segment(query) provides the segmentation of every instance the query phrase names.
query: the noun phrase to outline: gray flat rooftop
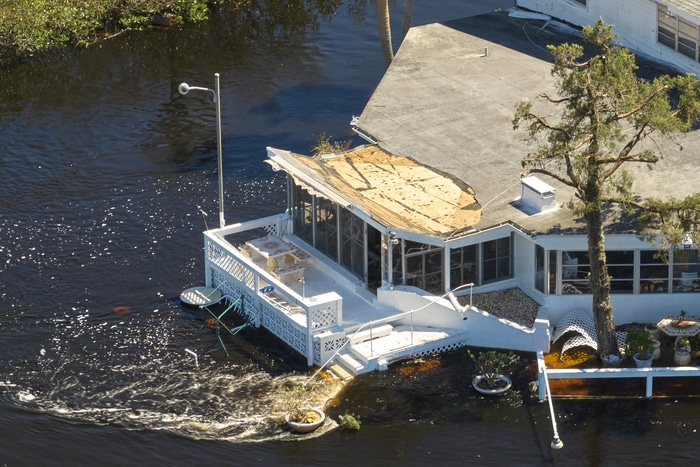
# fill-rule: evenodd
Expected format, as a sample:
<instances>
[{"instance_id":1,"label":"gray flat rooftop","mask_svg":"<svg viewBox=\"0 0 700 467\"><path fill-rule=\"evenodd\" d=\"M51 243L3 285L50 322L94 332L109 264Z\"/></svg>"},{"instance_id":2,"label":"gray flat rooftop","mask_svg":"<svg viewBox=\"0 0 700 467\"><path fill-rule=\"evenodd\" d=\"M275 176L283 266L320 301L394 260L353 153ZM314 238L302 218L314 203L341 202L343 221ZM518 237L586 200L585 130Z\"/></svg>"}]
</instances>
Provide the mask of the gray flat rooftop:
<instances>
[{"instance_id":1,"label":"gray flat rooftop","mask_svg":"<svg viewBox=\"0 0 700 467\"><path fill-rule=\"evenodd\" d=\"M511 125L516 103L525 99L536 102L539 92L554 93L550 56L546 51L546 45L581 41L578 31L553 23L542 29L544 22L512 18L504 11L442 23L435 23L411 29L386 73L359 118L356 128L377 141L382 148L396 155L408 157L457 177L473 188L482 210L481 221L474 227L481 230L510 220L533 234L585 233L583 221L575 218L564 206L573 194L568 187L541 175L542 180L556 189L557 209L533 215L523 210L517 200L521 197L520 177L522 170L521 159L534 148L525 142L523 131L515 131ZM681 197L698 190L700 183L700 132L696 131L672 141L657 141L665 157L650 172L646 166L626 164L626 169L636 176L634 191L642 196ZM633 232L635 225L616 211L609 218L608 232ZM644 73L670 72L662 67L637 59ZM535 110L545 109L535 103Z\"/></svg>"}]
</instances>

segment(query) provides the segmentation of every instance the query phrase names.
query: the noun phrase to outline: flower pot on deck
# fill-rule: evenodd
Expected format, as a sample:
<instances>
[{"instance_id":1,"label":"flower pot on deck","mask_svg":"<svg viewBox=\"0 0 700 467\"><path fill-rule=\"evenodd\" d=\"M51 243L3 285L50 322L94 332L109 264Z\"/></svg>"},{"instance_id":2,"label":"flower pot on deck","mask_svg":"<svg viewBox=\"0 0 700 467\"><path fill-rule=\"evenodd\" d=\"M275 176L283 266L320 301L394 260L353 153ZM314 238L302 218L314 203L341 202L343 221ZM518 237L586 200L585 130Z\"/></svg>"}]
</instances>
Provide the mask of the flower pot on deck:
<instances>
[{"instance_id":1,"label":"flower pot on deck","mask_svg":"<svg viewBox=\"0 0 700 467\"><path fill-rule=\"evenodd\" d=\"M483 394L488 395L497 395L505 393L512 386L512 382L510 378L504 375L497 374L487 377L487 375L480 375L474 378L472 382L474 389Z\"/></svg>"},{"instance_id":2,"label":"flower pot on deck","mask_svg":"<svg viewBox=\"0 0 700 467\"><path fill-rule=\"evenodd\" d=\"M655 324L646 324L644 328L652 337L652 338L656 340L660 340L660 331L657 325Z\"/></svg>"},{"instance_id":3,"label":"flower pot on deck","mask_svg":"<svg viewBox=\"0 0 700 467\"><path fill-rule=\"evenodd\" d=\"M661 343L659 340L655 339L651 342L653 342L654 351L653 352L653 360L657 360L660 358L661 354Z\"/></svg>"},{"instance_id":4,"label":"flower pot on deck","mask_svg":"<svg viewBox=\"0 0 700 467\"><path fill-rule=\"evenodd\" d=\"M315 430L323 424L325 420L325 413L318 409L307 409L302 411L303 415L303 419L300 421L296 421L288 414L285 419L287 424L291 430L297 433L308 433Z\"/></svg>"},{"instance_id":5,"label":"flower pot on deck","mask_svg":"<svg viewBox=\"0 0 700 467\"><path fill-rule=\"evenodd\" d=\"M633 358L638 368L648 368L652 366L653 358L653 354L651 354L645 359L639 358L639 354L634 354Z\"/></svg>"},{"instance_id":6,"label":"flower pot on deck","mask_svg":"<svg viewBox=\"0 0 700 467\"><path fill-rule=\"evenodd\" d=\"M681 350L676 350L674 353L674 362L679 366L688 366L691 362L691 355L689 351Z\"/></svg>"}]
</instances>

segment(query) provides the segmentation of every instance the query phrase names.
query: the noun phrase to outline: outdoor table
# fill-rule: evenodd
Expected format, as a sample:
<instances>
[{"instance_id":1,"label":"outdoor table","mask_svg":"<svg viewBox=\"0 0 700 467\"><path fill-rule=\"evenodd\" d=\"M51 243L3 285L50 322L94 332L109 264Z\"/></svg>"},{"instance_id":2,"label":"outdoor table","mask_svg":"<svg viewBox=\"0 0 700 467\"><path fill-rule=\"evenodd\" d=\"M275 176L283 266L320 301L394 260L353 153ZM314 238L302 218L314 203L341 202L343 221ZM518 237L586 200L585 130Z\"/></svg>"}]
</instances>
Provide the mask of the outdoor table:
<instances>
[{"instance_id":1,"label":"outdoor table","mask_svg":"<svg viewBox=\"0 0 700 467\"><path fill-rule=\"evenodd\" d=\"M670 316L658 321L657 326L660 331L671 337L694 336L700 333L700 321L695 316Z\"/></svg>"},{"instance_id":2,"label":"outdoor table","mask_svg":"<svg viewBox=\"0 0 700 467\"><path fill-rule=\"evenodd\" d=\"M267 260L267 269L271 271L277 267L277 258L290 254L295 250L294 246L286 242L274 235L267 235L269 236L259 238L246 242L246 245L261 256Z\"/></svg>"}]
</instances>

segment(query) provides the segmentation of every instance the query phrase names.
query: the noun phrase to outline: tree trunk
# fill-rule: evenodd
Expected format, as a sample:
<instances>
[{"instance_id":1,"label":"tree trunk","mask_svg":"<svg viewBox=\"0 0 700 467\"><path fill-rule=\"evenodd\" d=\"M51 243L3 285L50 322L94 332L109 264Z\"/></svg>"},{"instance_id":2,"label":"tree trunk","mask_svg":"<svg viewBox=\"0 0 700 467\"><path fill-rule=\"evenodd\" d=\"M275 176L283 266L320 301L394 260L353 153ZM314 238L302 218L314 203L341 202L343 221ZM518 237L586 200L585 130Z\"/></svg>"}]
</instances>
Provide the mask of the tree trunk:
<instances>
[{"instance_id":1,"label":"tree trunk","mask_svg":"<svg viewBox=\"0 0 700 467\"><path fill-rule=\"evenodd\" d=\"M592 306L598 344L598 356L602 358L612 354L619 355L612 309L610 301L610 278L607 268L604 241L602 214L601 209L590 209L584 216L588 232L588 248L590 264L590 286L592 294Z\"/></svg>"},{"instance_id":2,"label":"tree trunk","mask_svg":"<svg viewBox=\"0 0 700 467\"><path fill-rule=\"evenodd\" d=\"M394 57L391 38L391 31L388 0L377 0L376 4L380 38L385 64L388 69Z\"/></svg>"},{"instance_id":3,"label":"tree trunk","mask_svg":"<svg viewBox=\"0 0 700 467\"><path fill-rule=\"evenodd\" d=\"M408 32L412 25L412 20L413 0L404 0L403 10L402 27L402 41L404 40Z\"/></svg>"}]
</instances>

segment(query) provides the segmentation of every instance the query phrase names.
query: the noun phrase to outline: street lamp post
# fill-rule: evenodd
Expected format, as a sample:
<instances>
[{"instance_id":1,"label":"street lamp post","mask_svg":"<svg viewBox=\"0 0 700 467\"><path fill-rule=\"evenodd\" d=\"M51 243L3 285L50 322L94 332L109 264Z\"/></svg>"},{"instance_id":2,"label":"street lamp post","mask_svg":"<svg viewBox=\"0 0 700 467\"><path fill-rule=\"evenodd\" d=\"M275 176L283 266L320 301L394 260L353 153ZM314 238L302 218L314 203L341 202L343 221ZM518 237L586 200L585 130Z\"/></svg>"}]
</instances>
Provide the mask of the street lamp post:
<instances>
[{"instance_id":1,"label":"street lamp post","mask_svg":"<svg viewBox=\"0 0 700 467\"><path fill-rule=\"evenodd\" d=\"M224 200L222 158L221 120L220 101L220 88L219 73L215 73L215 89L191 86L183 82L178 87L178 91L183 95L187 94L190 90L199 90L208 91L213 94L213 101L216 107L217 137L218 167L219 202L219 212L220 228L225 227L224 212Z\"/></svg>"}]
</instances>

